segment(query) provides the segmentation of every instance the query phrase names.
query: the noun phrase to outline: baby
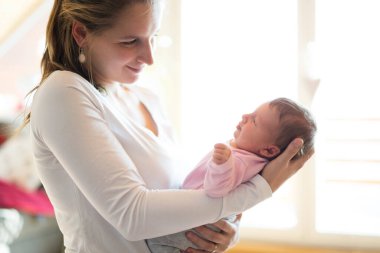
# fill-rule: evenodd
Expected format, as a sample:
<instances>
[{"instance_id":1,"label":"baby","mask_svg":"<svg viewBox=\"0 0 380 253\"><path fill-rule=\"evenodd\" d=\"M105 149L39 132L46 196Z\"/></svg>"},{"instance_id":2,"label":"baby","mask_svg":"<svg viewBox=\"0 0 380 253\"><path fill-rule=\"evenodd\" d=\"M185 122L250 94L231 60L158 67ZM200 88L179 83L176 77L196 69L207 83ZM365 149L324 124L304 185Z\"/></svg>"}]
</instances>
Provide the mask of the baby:
<instances>
[{"instance_id":1,"label":"baby","mask_svg":"<svg viewBox=\"0 0 380 253\"><path fill-rule=\"evenodd\" d=\"M316 125L311 115L308 111L291 100L286 98L279 98L263 104L252 113L243 115L242 119L237 126L233 139L229 141L228 145L219 143L214 146L214 150L207 155L186 178L183 184L183 189L204 189L207 195L211 197L220 197L224 196L241 184L249 180L260 172L268 162L278 156L287 146L291 141L297 137L303 138L304 143L303 147L293 159L297 159L306 154L313 148L313 142L316 131ZM152 253L179 253L189 247L197 248L185 236L186 231L183 232L151 239L146 241ZM227 217L226 219L235 219L235 217Z\"/></svg>"}]
</instances>

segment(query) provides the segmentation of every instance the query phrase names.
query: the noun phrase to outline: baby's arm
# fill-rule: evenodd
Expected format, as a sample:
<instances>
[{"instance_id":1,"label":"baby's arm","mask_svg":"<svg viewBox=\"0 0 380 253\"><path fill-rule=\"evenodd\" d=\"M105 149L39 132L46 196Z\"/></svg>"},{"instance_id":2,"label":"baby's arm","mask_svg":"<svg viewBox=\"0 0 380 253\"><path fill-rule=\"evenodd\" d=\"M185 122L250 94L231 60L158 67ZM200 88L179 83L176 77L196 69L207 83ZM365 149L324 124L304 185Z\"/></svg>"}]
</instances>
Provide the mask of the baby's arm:
<instances>
[{"instance_id":1,"label":"baby's arm","mask_svg":"<svg viewBox=\"0 0 380 253\"><path fill-rule=\"evenodd\" d=\"M231 150L228 146L224 144L219 143L214 146L214 150L212 159L206 164L206 174L204 180L204 187L206 194L212 197L220 197L224 196L229 192L236 187L236 166L234 157L231 154Z\"/></svg>"},{"instance_id":2,"label":"baby's arm","mask_svg":"<svg viewBox=\"0 0 380 253\"><path fill-rule=\"evenodd\" d=\"M231 154L231 150L227 145L220 143L218 143L214 145L213 160L213 162L219 165L225 163L229 158Z\"/></svg>"}]
</instances>

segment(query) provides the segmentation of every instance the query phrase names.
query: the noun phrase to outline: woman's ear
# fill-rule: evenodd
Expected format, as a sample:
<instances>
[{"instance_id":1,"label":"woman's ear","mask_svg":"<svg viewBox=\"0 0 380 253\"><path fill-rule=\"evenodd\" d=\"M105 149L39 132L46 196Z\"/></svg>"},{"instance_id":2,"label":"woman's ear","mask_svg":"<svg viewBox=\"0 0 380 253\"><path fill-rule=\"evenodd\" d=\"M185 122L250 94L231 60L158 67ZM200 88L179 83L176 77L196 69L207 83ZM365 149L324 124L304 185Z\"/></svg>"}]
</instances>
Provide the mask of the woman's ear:
<instances>
[{"instance_id":1,"label":"woman's ear","mask_svg":"<svg viewBox=\"0 0 380 253\"><path fill-rule=\"evenodd\" d=\"M259 154L264 157L267 158L271 158L277 156L280 152L280 148L278 146L274 145L270 145L264 148L259 150Z\"/></svg>"},{"instance_id":2,"label":"woman's ear","mask_svg":"<svg viewBox=\"0 0 380 253\"><path fill-rule=\"evenodd\" d=\"M83 47L85 43L86 37L87 39L88 33L86 27L81 23L77 21L74 21L72 27L72 35L78 46L79 47Z\"/></svg>"}]
</instances>

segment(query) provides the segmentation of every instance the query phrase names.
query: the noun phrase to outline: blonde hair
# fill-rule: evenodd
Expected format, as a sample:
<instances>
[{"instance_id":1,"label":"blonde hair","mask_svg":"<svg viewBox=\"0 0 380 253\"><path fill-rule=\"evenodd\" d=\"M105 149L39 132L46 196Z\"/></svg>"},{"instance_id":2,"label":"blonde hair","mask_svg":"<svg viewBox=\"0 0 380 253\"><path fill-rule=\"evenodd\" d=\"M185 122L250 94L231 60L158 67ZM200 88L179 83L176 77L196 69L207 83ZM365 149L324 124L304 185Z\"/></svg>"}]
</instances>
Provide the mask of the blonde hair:
<instances>
[{"instance_id":1,"label":"blonde hair","mask_svg":"<svg viewBox=\"0 0 380 253\"><path fill-rule=\"evenodd\" d=\"M161 0L68 0L55 0L49 19L46 31L46 40L45 51L41 61L42 77L40 83L31 91L27 94L29 95L38 89L46 78L53 72L57 70L65 70L74 72L80 75L86 79L98 89L102 88L92 78L91 58L89 63L85 65L81 64L78 59L80 49L77 44L72 35L72 27L74 20L82 23L90 33L98 34L111 27L122 9L138 3L153 5ZM27 125L30 121L31 115L29 111L25 116L21 129Z\"/></svg>"}]
</instances>

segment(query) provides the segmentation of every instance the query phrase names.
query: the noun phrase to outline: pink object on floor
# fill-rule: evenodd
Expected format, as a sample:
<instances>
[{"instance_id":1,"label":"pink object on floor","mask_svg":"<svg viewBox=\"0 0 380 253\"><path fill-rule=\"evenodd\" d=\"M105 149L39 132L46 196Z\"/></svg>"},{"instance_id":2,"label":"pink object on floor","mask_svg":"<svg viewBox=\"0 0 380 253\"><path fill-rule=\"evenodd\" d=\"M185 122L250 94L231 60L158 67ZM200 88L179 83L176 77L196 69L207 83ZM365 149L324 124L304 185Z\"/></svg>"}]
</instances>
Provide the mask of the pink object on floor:
<instances>
[{"instance_id":1,"label":"pink object on floor","mask_svg":"<svg viewBox=\"0 0 380 253\"><path fill-rule=\"evenodd\" d=\"M0 145L4 143L6 140L7 139L6 136L0 134Z\"/></svg>"},{"instance_id":2,"label":"pink object on floor","mask_svg":"<svg viewBox=\"0 0 380 253\"><path fill-rule=\"evenodd\" d=\"M19 187L14 184L4 181L0 179L0 208L11 208L30 214L35 215L54 216L54 211L53 207L46 194L43 190L38 190L33 192L29 192L25 191Z\"/></svg>"}]
</instances>

